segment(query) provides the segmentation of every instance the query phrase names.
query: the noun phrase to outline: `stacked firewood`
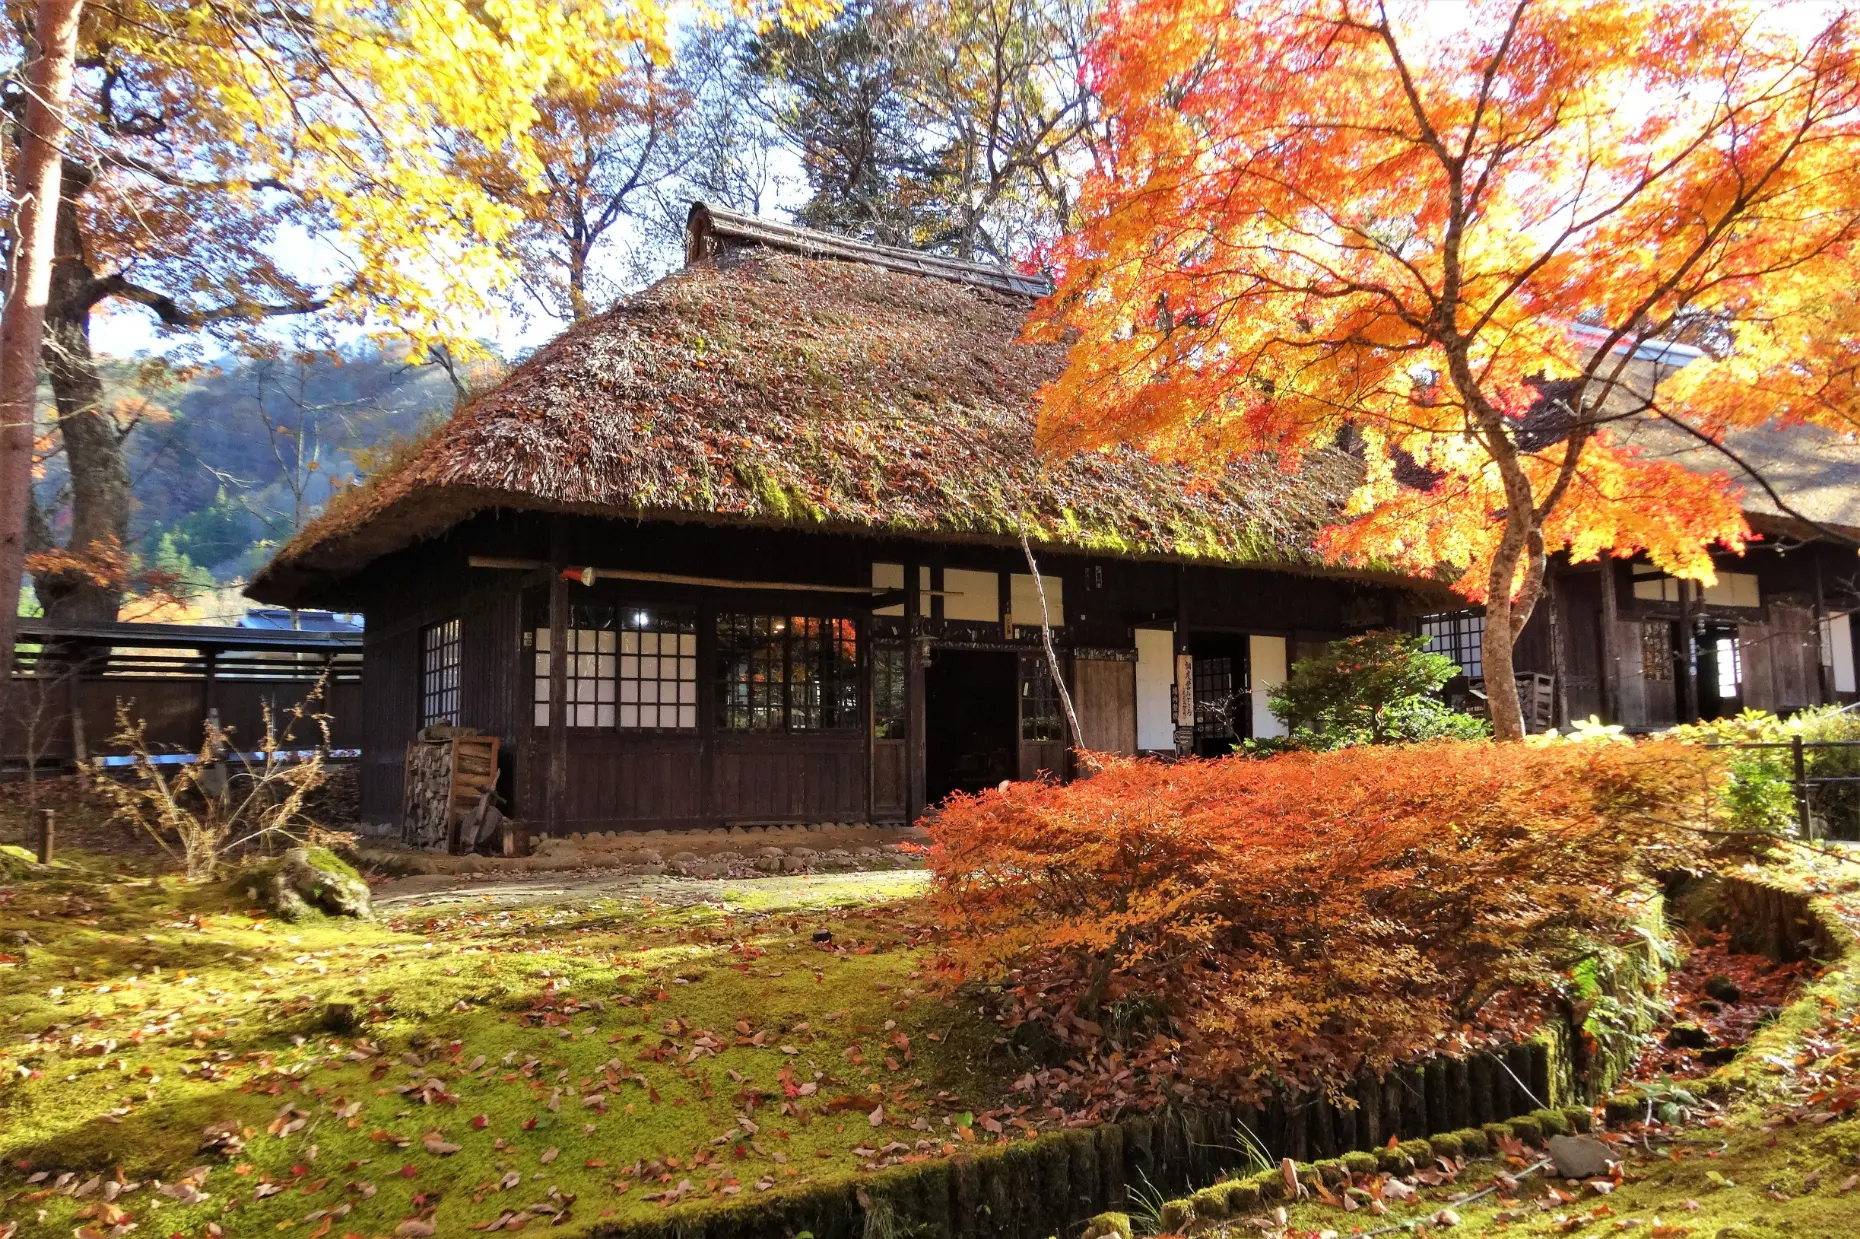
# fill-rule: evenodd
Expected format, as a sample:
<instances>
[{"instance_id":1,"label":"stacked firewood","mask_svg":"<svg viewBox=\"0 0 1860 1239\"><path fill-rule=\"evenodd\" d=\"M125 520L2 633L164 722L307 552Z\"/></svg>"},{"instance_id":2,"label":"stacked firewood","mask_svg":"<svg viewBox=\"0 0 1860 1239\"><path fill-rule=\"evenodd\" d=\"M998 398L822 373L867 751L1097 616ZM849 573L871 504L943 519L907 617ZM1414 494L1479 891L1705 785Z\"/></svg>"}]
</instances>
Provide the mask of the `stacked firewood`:
<instances>
[{"instance_id":1,"label":"stacked firewood","mask_svg":"<svg viewBox=\"0 0 1860 1239\"><path fill-rule=\"evenodd\" d=\"M486 831L488 820L496 812L494 804L499 740L495 737L479 736L473 729L453 727L428 727L407 747L401 841L414 848L455 852L471 850Z\"/></svg>"}]
</instances>

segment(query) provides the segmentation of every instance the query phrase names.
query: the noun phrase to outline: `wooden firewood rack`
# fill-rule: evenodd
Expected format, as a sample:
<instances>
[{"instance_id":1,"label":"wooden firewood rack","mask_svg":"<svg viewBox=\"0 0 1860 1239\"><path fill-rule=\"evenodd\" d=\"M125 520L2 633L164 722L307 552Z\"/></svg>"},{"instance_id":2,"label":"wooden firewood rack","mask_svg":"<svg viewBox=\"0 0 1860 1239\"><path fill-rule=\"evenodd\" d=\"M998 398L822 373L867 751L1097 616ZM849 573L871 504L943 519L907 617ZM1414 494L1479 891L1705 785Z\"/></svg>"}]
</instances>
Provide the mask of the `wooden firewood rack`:
<instances>
[{"instance_id":1,"label":"wooden firewood rack","mask_svg":"<svg viewBox=\"0 0 1860 1239\"><path fill-rule=\"evenodd\" d=\"M500 739L448 728L441 734L425 733L407 745L401 838L410 847L456 853L460 850L460 825L465 816L477 808L482 798L496 788Z\"/></svg>"}]
</instances>

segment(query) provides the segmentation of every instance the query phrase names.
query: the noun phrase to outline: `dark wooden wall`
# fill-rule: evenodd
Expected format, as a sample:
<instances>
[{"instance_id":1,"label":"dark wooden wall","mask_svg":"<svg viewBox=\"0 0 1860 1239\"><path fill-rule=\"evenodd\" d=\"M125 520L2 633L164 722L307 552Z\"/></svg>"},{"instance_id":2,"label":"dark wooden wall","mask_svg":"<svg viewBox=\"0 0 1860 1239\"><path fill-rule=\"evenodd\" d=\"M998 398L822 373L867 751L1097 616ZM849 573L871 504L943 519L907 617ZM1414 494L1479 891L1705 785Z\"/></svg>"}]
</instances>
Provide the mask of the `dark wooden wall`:
<instances>
[{"instance_id":1,"label":"dark wooden wall","mask_svg":"<svg viewBox=\"0 0 1860 1239\"><path fill-rule=\"evenodd\" d=\"M1634 597L1632 569L1628 562L1553 566L1552 598L1538 606L1517 645L1517 668L1557 676L1565 721L1597 715L1637 731L1658 730L1682 720L1684 620L1705 620L1735 631L1742 671L1742 696L1715 706L1711 686L1698 686L1700 709L1730 712L1747 707L1785 713L1838 699L1822 670L1819 617L1860 608L1860 588L1851 552L1825 543L1798 544L1759 540L1742 555L1717 555L1719 570L1755 575L1762 598L1757 608L1705 604L1694 595L1688 604ZM1676 654L1665 679L1650 673L1644 641L1650 629L1664 630ZM1611 625L1604 617L1603 581L1613 583L1616 617Z\"/></svg>"},{"instance_id":2,"label":"dark wooden wall","mask_svg":"<svg viewBox=\"0 0 1860 1239\"><path fill-rule=\"evenodd\" d=\"M462 619L463 655L459 722L502 738L506 764L500 788L513 814L539 832L551 821L562 831L704 827L728 823L901 820L909 809L912 765L924 759L910 740L873 740L866 729L801 734L732 732L716 727L710 616L721 610L853 617L868 652L875 632L912 646L1037 651L1037 631L945 620L933 595L916 622L870 615L872 562L928 566L937 581L944 566L1008 574L1028 571L1018 548L721 525L567 518L489 513L464 522L449 534L378 561L356 588L366 596L368 674L364 706L363 814L379 825L398 822L404 749L420 725L420 633L425 626L455 617ZM1386 588L1319 576L1054 554L1040 556L1041 571L1062 582L1065 618L1059 638L1090 743L1117 751L1135 751L1134 626L1162 624L1209 633L1283 633L1305 645L1395 616L1398 597ZM728 590L671 583L605 579L566 586L567 603L680 604L699 608L699 728L693 733L568 729L566 782L553 814L548 797L549 729L532 726L532 651L523 648L524 631L547 626L547 570L471 567L471 556L695 576L856 587L857 593ZM1021 770L1063 770L1064 746L1058 743L1022 744Z\"/></svg>"}]
</instances>

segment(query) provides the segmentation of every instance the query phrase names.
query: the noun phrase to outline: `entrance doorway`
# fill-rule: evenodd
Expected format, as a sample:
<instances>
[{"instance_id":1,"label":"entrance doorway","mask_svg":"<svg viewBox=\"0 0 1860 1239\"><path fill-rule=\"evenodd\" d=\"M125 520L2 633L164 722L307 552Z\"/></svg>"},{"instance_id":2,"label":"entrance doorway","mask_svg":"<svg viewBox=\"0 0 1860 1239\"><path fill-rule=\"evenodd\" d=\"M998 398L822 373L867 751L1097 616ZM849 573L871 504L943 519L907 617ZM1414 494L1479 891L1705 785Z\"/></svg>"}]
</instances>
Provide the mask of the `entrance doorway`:
<instances>
[{"instance_id":1,"label":"entrance doorway","mask_svg":"<svg viewBox=\"0 0 1860 1239\"><path fill-rule=\"evenodd\" d=\"M1016 696L1016 655L1010 652L935 650L925 671L925 736L926 792L932 805L954 791L977 792L1018 776L1018 708Z\"/></svg>"}]
</instances>

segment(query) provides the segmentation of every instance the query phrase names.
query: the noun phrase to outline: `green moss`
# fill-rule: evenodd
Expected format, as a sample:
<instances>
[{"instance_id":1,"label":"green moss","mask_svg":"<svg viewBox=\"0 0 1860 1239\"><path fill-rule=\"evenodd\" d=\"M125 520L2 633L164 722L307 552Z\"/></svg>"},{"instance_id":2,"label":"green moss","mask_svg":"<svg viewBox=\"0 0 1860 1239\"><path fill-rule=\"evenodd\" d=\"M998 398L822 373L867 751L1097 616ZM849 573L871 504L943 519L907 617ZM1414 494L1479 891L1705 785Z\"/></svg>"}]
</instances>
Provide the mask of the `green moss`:
<instances>
[{"instance_id":1,"label":"green moss","mask_svg":"<svg viewBox=\"0 0 1860 1239\"><path fill-rule=\"evenodd\" d=\"M23 847L12 845L0 845L0 876L11 881L18 881L34 877L39 871L36 854Z\"/></svg>"},{"instance_id":2,"label":"green moss","mask_svg":"<svg viewBox=\"0 0 1860 1239\"><path fill-rule=\"evenodd\" d=\"M1365 1151L1353 1151L1343 1155L1341 1160L1348 1171L1354 1174L1375 1174L1379 1168L1378 1162L1374 1153Z\"/></svg>"},{"instance_id":3,"label":"green moss","mask_svg":"<svg viewBox=\"0 0 1860 1239\"><path fill-rule=\"evenodd\" d=\"M1486 1156L1492 1151L1491 1139L1483 1129L1469 1128L1452 1133L1452 1137L1459 1142L1461 1155L1470 1159Z\"/></svg>"},{"instance_id":4,"label":"green moss","mask_svg":"<svg viewBox=\"0 0 1860 1239\"><path fill-rule=\"evenodd\" d=\"M1326 1186L1335 1187L1348 1181L1350 1173L1342 1159L1327 1159L1316 1162L1313 1167Z\"/></svg>"},{"instance_id":5,"label":"green moss","mask_svg":"<svg viewBox=\"0 0 1860 1239\"><path fill-rule=\"evenodd\" d=\"M329 849L320 847L307 849L307 856L311 864L318 868L333 872L352 879L361 880L361 875L353 866Z\"/></svg>"},{"instance_id":6,"label":"green moss","mask_svg":"<svg viewBox=\"0 0 1860 1239\"><path fill-rule=\"evenodd\" d=\"M1569 1135L1573 1133L1573 1127L1567 1115L1562 1110L1539 1109L1531 1112L1528 1117L1536 1121L1542 1134L1546 1139L1552 1136Z\"/></svg>"},{"instance_id":7,"label":"green moss","mask_svg":"<svg viewBox=\"0 0 1860 1239\"><path fill-rule=\"evenodd\" d=\"M0 1164L87 1173L122 1165L131 1177L172 1182L191 1166L210 1164L203 1205L163 1204L160 1232L195 1234L237 1200L240 1235L265 1233L315 1207L351 1206L342 1228L369 1235L393 1233L416 1191L437 1200L440 1234L460 1234L496 1213L469 1190L515 1168L582 1199L576 1214L619 1224L743 1212L859 1177L860 1147L921 1140L916 1120L955 1138L944 1117L998 1105L1018 1066L993 1048L994 1027L923 994L925 956L910 944L909 911L868 904L860 880L777 878L750 886L777 915L728 902L685 909L611 898L556 905L450 903L396 913L406 920L283 926L224 911L224 892L125 881L84 886L94 917L59 916L73 882L32 882L0 907L0 931L27 929L37 941L0 989L0 1069L11 1082L0 1096ZM669 1156L699 1187L699 1199L665 1213L620 1169ZM943 1161L911 1167L886 1186L918 1216L951 1196ZM356 1164L307 1203L299 1191L255 1200L259 1182L287 1182L315 1142L318 1169ZM227 1120L254 1131L241 1155L247 1177L196 1151L204 1128ZM777 1115L784 1069L818 1089L797 1114ZM354 1003L360 1029L335 1038L321 1026L325 1003ZM48 1197L46 1233L71 1233L80 1200ZM266 1133L287 1101L309 1117L304 1132L284 1139ZM763 1099L754 1140L741 1131L746 1093ZM846 952L824 952L811 941L814 928L831 928ZM461 1150L440 1158L421 1145L429 1129ZM715 1050L686 1061L699 1029L715 1032ZM420 1082L440 1081L448 1098L422 1105ZM371 1199L344 1193L343 1184L366 1179L379 1189ZM739 1043L739 1019L763 1035L762 1045ZM683 1049L658 1061L644 1054L667 1040ZM1061 1178L1043 1161L1036 1191ZM829 1113L825 1103L842 1096L855 1105ZM331 1111L354 1102L352 1126ZM882 1127L865 1117L883 1103ZM734 1180L748 1200L722 1192Z\"/></svg>"},{"instance_id":8,"label":"green moss","mask_svg":"<svg viewBox=\"0 0 1860 1239\"><path fill-rule=\"evenodd\" d=\"M1564 1108L1562 1112L1572 1131L1578 1133L1589 1133L1593 1127L1593 1113L1589 1108L1578 1106L1570 1106Z\"/></svg>"},{"instance_id":9,"label":"green moss","mask_svg":"<svg viewBox=\"0 0 1860 1239\"><path fill-rule=\"evenodd\" d=\"M1454 1133L1432 1135L1428 1139L1432 1151L1436 1157L1458 1158L1463 1155L1463 1145Z\"/></svg>"},{"instance_id":10,"label":"green moss","mask_svg":"<svg viewBox=\"0 0 1860 1239\"><path fill-rule=\"evenodd\" d=\"M1259 1184L1254 1179L1244 1179L1227 1184L1227 1205L1230 1216L1241 1216L1258 1208L1263 1198Z\"/></svg>"},{"instance_id":11,"label":"green moss","mask_svg":"<svg viewBox=\"0 0 1860 1239\"><path fill-rule=\"evenodd\" d=\"M1521 1116L1509 1120L1507 1124L1513 1137L1531 1145L1541 1145L1546 1137L1542 1126L1536 1118L1529 1116Z\"/></svg>"},{"instance_id":12,"label":"green moss","mask_svg":"<svg viewBox=\"0 0 1860 1239\"><path fill-rule=\"evenodd\" d=\"M1229 1217L1228 1190L1226 1184L1217 1184L1197 1192L1191 1197L1190 1201L1195 1219L1199 1221L1220 1220Z\"/></svg>"},{"instance_id":13,"label":"green moss","mask_svg":"<svg viewBox=\"0 0 1860 1239\"><path fill-rule=\"evenodd\" d=\"M1486 1134L1489 1143L1494 1150L1500 1147L1500 1141L1513 1138L1513 1132L1508 1122L1495 1122L1482 1125L1482 1131Z\"/></svg>"}]
</instances>

